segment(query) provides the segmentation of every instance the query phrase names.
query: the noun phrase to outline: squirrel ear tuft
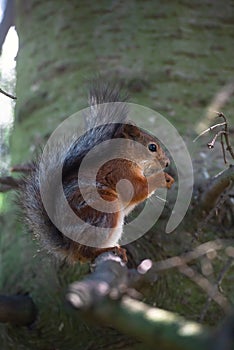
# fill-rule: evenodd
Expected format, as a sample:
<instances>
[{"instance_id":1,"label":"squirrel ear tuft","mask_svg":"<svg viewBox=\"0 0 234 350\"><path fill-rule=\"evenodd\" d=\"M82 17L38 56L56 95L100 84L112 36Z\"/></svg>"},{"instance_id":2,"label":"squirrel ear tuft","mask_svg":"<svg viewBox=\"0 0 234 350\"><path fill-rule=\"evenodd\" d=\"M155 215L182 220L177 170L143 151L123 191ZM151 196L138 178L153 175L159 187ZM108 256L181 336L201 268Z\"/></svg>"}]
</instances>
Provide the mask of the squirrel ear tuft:
<instances>
[{"instance_id":1,"label":"squirrel ear tuft","mask_svg":"<svg viewBox=\"0 0 234 350\"><path fill-rule=\"evenodd\" d=\"M140 135L140 131L138 127L136 125L132 124L126 124L124 125L125 129L124 129L126 134L134 139L135 137L139 137Z\"/></svg>"},{"instance_id":2,"label":"squirrel ear tuft","mask_svg":"<svg viewBox=\"0 0 234 350\"><path fill-rule=\"evenodd\" d=\"M126 124L122 124L118 129L115 134L115 137L123 138L127 138L131 137L133 139L139 136L140 134L140 130L136 125L131 122L131 125L130 123Z\"/></svg>"}]
</instances>

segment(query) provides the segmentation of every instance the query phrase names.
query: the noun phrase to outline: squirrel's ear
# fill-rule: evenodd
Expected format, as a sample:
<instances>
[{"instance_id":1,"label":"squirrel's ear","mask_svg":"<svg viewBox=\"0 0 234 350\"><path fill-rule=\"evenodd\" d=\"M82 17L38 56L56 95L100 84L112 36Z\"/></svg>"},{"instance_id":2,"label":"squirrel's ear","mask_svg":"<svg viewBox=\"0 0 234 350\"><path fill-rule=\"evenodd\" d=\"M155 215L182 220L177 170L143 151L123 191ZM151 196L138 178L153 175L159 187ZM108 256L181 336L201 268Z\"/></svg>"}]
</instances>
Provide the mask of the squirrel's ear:
<instances>
[{"instance_id":1,"label":"squirrel's ear","mask_svg":"<svg viewBox=\"0 0 234 350\"><path fill-rule=\"evenodd\" d=\"M115 134L115 137L125 138L129 138L129 137L133 138L133 139L138 137L140 134L140 129L135 125L131 122L131 124L122 124L118 129Z\"/></svg>"}]
</instances>

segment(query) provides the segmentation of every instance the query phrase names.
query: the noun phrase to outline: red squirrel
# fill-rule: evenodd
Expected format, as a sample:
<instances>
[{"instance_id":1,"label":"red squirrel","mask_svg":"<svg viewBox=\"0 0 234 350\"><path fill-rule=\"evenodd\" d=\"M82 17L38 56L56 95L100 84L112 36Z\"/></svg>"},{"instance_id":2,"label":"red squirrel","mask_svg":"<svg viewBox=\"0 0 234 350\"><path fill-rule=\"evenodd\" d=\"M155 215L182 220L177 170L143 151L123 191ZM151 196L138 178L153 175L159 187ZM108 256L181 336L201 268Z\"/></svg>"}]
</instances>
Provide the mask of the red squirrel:
<instances>
[{"instance_id":1,"label":"red squirrel","mask_svg":"<svg viewBox=\"0 0 234 350\"><path fill-rule=\"evenodd\" d=\"M175 180L162 170L169 165L169 160L160 145L158 139L142 129L128 121L128 108L125 100L118 89L107 83L93 85L90 91L90 106L89 113L85 115L88 131L72 143L64 160L59 157L60 148L59 142L54 148L54 156L51 157L46 165L46 171L41 175L46 177L56 172L56 168L63 162L62 179L63 188L68 204L73 211L81 220L74 229L81 235L89 237L88 229L85 225L85 221L94 227L94 234L100 235L99 227L107 228L107 234L104 239L100 239L100 245L90 246L68 237L65 233L60 231L52 221L45 208L40 194L40 159L35 162L29 175L25 179L21 189L21 199L27 223L30 229L46 249L59 257L64 258L68 263L92 261L100 254L107 251L113 251L127 261L126 249L119 247L118 243L122 235L124 226L124 218L133 210L135 206L147 199L157 188L170 188ZM83 159L93 147L114 139L118 140L131 141L124 146L123 158L117 156L103 163L98 171L95 182L89 175L92 171L92 163L78 183L77 178L78 171ZM116 202L116 210L112 212L105 212L97 209L88 204L83 197L85 190L91 198L95 189L98 193L100 199L110 204ZM123 179L127 180L131 183L130 192L128 186L118 186L119 181ZM55 208L60 206L60 198L54 193L54 202ZM85 181L85 187L82 192L78 185ZM98 108L103 104L111 105L107 108ZM112 118L119 121L112 124ZM135 145L139 143L141 151Z\"/></svg>"}]
</instances>

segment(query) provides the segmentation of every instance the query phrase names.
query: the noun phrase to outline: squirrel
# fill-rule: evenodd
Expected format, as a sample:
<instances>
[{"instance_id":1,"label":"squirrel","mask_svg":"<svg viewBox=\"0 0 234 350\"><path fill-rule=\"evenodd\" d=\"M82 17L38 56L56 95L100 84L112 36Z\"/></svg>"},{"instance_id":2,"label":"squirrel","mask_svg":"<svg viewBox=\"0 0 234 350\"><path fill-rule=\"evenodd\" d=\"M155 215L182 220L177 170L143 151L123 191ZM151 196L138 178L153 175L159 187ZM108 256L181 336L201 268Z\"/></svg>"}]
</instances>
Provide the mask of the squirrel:
<instances>
[{"instance_id":1,"label":"squirrel","mask_svg":"<svg viewBox=\"0 0 234 350\"><path fill-rule=\"evenodd\" d=\"M25 177L21 189L21 201L26 221L30 231L39 239L46 250L65 260L69 263L93 261L100 254L107 251L113 251L127 261L126 250L118 245L120 239L123 233L124 219L137 205L152 195L157 188L171 188L174 180L170 175L162 170L169 165L169 160L162 148L157 138L128 120L128 105L119 88L108 83L98 83L90 88L90 109L85 115L87 130L83 135L72 141L70 146L63 157L64 150L62 144L58 143L51 147L50 157L40 170L41 158L34 162L29 175ZM66 200L73 212L81 220L73 225L73 232L78 233L78 239L74 238L61 231L48 214L40 192L41 180L47 185L48 190L52 189L52 202L55 213L59 208L62 213L61 202L61 193L59 194L56 186L53 182L58 167L62 167L62 187ZM92 177L93 162L97 155L101 156L112 150L113 140L124 142L117 149L121 156L113 154L113 158L109 159L102 164L97 172L95 182ZM88 153L100 145L104 145L101 152L95 153L78 182L77 175L82 163ZM99 201L103 201L108 205L114 205L115 210L100 210L91 204L99 204ZM89 245L89 237L95 237L95 242ZM94 200L94 192L99 194ZM90 236L90 228L92 228L92 236ZM102 228L105 232L102 237Z\"/></svg>"}]
</instances>

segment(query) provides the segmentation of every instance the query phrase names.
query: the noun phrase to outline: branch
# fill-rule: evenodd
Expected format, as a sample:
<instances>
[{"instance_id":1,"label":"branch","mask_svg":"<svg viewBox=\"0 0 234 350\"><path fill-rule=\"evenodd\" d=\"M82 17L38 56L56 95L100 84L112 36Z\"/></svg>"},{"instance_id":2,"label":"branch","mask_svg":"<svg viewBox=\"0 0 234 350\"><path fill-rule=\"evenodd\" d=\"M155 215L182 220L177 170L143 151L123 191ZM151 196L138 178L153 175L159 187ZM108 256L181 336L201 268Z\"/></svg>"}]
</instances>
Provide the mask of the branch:
<instances>
[{"instance_id":1,"label":"branch","mask_svg":"<svg viewBox=\"0 0 234 350\"><path fill-rule=\"evenodd\" d=\"M221 173L214 177L210 184L208 185L208 189L205 191L200 200L198 204L199 208L199 212L204 211L208 213L211 209L215 207L217 201L220 196L228 187L228 186L232 187L234 184L234 166L230 165L228 169L226 169Z\"/></svg>"},{"instance_id":2,"label":"branch","mask_svg":"<svg viewBox=\"0 0 234 350\"><path fill-rule=\"evenodd\" d=\"M174 349L179 350L231 350L234 344L232 316L226 320L224 324L213 333L197 323L188 321L181 317L171 312L149 306L128 296L131 287L138 281L145 278L149 274L148 270L154 274L154 280L157 275L154 271L149 270L152 266L152 262L148 260L143 261L137 270L128 270L126 266L119 257L114 256L112 253L103 253L95 260L94 271L82 281L71 284L68 289L66 298L75 311L79 311L83 317L90 321L95 321L113 327L118 330L143 342L147 349L155 349L155 344L162 350ZM196 248L194 252L189 253L185 256L187 260L209 252L207 243ZM234 240L217 240L210 243L210 249L221 249ZM188 266L181 268L186 275L191 272Z\"/></svg>"},{"instance_id":3,"label":"branch","mask_svg":"<svg viewBox=\"0 0 234 350\"><path fill-rule=\"evenodd\" d=\"M18 98L6 92L0 88L0 93L1 93L10 98L15 100L16 99Z\"/></svg>"},{"instance_id":4,"label":"branch","mask_svg":"<svg viewBox=\"0 0 234 350\"><path fill-rule=\"evenodd\" d=\"M152 273L157 273L161 271L167 270L171 268L181 267L198 258L209 253L229 247L229 246L233 246L234 242L234 239L216 239L218 240L211 241L204 243L193 249L193 251L184 254L180 256L176 256L168 259L157 262L154 263L151 270L149 270L148 274L154 272Z\"/></svg>"},{"instance_id":5,"label":"branch","mask_svg":"<svg viewBox=\"0 0 234 350\"><path fill-rule=\"evenodd\" d=\"M23 179L21 178L17 179L13 177L9 176L5 176L7 177L0 177L0 192L4 193L13 189L14 190L18 189L23 182ZM34 164L32 163L24 163L26 164L22 164L16 165L11 168L11 172L17 172L26 173L24 174L30 173L33 169Z\"/></svg>"},{"instance_id":6,"label":"branch","mask_svg":"<svg viewBox=\"0 0 234 350\"><path fill-rule=\"evenodd\" d=\"M223 155L225 165L227 163L225 151L228 151L233 159L234 159L234 151L232 148L229 138L229 129L228 122L226 117L223 113L217 112L216 112L219 118L222 118L224 121L221 123L216 124L210 127L199 134L193 141L194 142L203 135L212 130L218 127L222 126L223 128L216 133L212 140L212 141L207 144L208 148L210 149L214 148L216 141L219 136L221 137L221 144ZM226 149L225 149L224 144L224 140L226 144Z\"/></svg>"},{"instance_id":7,"label":"branch","mask_svg":"<svg viewBox=\"0 0 234 350\"><path fill-rule=\"evenodd\" d=\"M150 347L155 348L155 343L161 350L172 349L203 350L207 349L208 339L207 331L200 325L194 322L187 321L180 317L170 312L148 306L141 302L133 299L125 294L133 293L131 287L141 275L137 270L128 270L125 264L123 264L120 258L115 256L111 253L105 253L96 258L94 272L92 273L82 281L73 283L69 286L66 298L73 308L80 311L85 318L106 324L140 340ZM141 268L140 271L146 270Z\"/></svg>"},{"instance_id":8,"label":"branch","mask_svg":"<svg viewBox=\"0 0 234 350\"><path fill-rule=\"evenodd\" d=\"M5 323L10 323L16 325L22 326L26 326L31 324L35 321L37 316L37 312L36 307L31 297L24 295L20 295L10 296L0 295L0 322Z\"/></svg>"},{"instance_id":9,"label":"branch","mask_svg":"<svg viewBox=\"0 0 234 350\"><path fill-rule=\"evenodd\" d=\"M11 168L11 172L18 172L27 173L32 171L34 167L34 164L31 162L29 162L27 163L15 165Z\"/></svg>"},{"instance_id":10,"label":"branch","mask_svg":"<svg viewBox=\"0 0 234 350\"><path fill-rule=\"evenodd\" d=\"M178 268L181 272L189 277L203 289L207 292L208 296L218 303L226 312L227 308L227 300L208 280L201 275L196 274L193 270L189 271L187 264L200 257L225 248L228 256L228 249L233 246L234 239L217 239L217 240L206 242L193 249L193 251L161 261L153 263L151 260L147 259L140 264L137 269L128 270L125 264L121 263L120 258L110 253L101 254L96 260L96 265L94 273L86 277L83 281L73 283L69 288L67 296L69 301L76 307L85 309L91 307L110 294L115 298L121 297L125 293L139 295L133 288L138 287L146 283L152 283L156 281L160 272L173 268ZM232 258L232 252L230 252L230 258Z\"/></svg>"},{"instance_id":11,"label":"branch","mask_svg":"<svg viewBox=\"0 0 234 350\"><path fill-rule=\"evenodd\" d=\"M173 313L157 308L150 307L140 301L134 300L125 295L120 302L111 300L107 300L93 308L92 312L95 318L107 325L111 325L120 331L124 333L140 340L148 347L155 349L155 343L160 350L177 349L175 350L183 350L203 350L207 349L208 341L207 331L202 326L195 322L187 321L181 317Z\"/></svg>"},{"instance_id":12,"label":"branch","mask_svg":"<svg viewBox=\"0 0 234 350\"><path fill-rule=\"evenodd\" d=\"M216 128L222 126L226 125L226 122L221 122L223 123L219 123L212 126L208 128L202 132L198 135L197 136L193 141L194 142L195 142L202 136Z\"/></svg>"},{"instance_id":13,"label":"branch","mask_svg":"<svg viewBox=\"0 0 234 350\"><path fill-rule=\"evenodd\" d=\"M127 290L130 285L130 281L131 277L128 269L125 263L123 263L120 257L116 256L112 253L104 253L96 258L94 267L95 269L93 273L87 276L83 281L75 282L69 286L67 295L67 299L73 306L77 308L86 309L90 308L108 295L115 294L116 298L120 297Z\"/></svg>"},{"instance_id":14,"label":"branch","mask_svg":"<svg viewBox=\"0 0 234 350\"><path fill-rule=\"evenodd\" d=\"M234 152L231 145L229 138L229 133L227 120L226 116L222 113L218 113L218 117L224 118L223 119L225 123L224 130L224 136L226 144L226 149L230 154L233 160L234 158Z\"/></svg>"},{"instance_id":15,"label":"branch","mask_svg":"<svg viewBox=\"0 0 234 350\"><path fill-rule=\"evenodd\" d=\"M206 292L210 299L212 299L227 313L230 308L230 304L228 302L227 298L221 294L218 290L217 286L209 282L208 279L203 276L196 271L192 268L186 265L184 266L179 267L179 271L188 277L193 281L202 289Z\"/></svg>"},{"instance_id":16,"label":"branch","mask_svg":"<svg viewBox=\"0 0 234 350\"><path fill-rule=\"evenodd\" d=\"M214 301L226 312L229 310L230 306L226 297L221 294L218 290L219 283L221 283L221 279L216 285L211 284L208 279L203 276L187 265L190 262L204 255L209 254L218 250L226 248L233 246L234 240L230 239L217 239L217 240L204 243L193 249L193 251L186 253L180 256L176 256L162 261L156 262L153 264L151 269L146 273L146 277L150 280L151 276L160 272L173 268L178 268L179 271L188 277L207 293L209 299ZM230 257L231 264L234 259ZM223 277L223 274L220 275Z\"/></svg>"},{"instance_id":17,"label":"branch","mask_svg":"<svg viewBox=\"0 0 234 350\"><path fill-rule=\"evenodd\" d=\"M7 177L0 177L0 192L5 192L9 191L13 189L18 189L21 184L22 184L23 180L21 179L17 179L13 177L9 176L5 176Z\"/></svg>"}]
</instances>

